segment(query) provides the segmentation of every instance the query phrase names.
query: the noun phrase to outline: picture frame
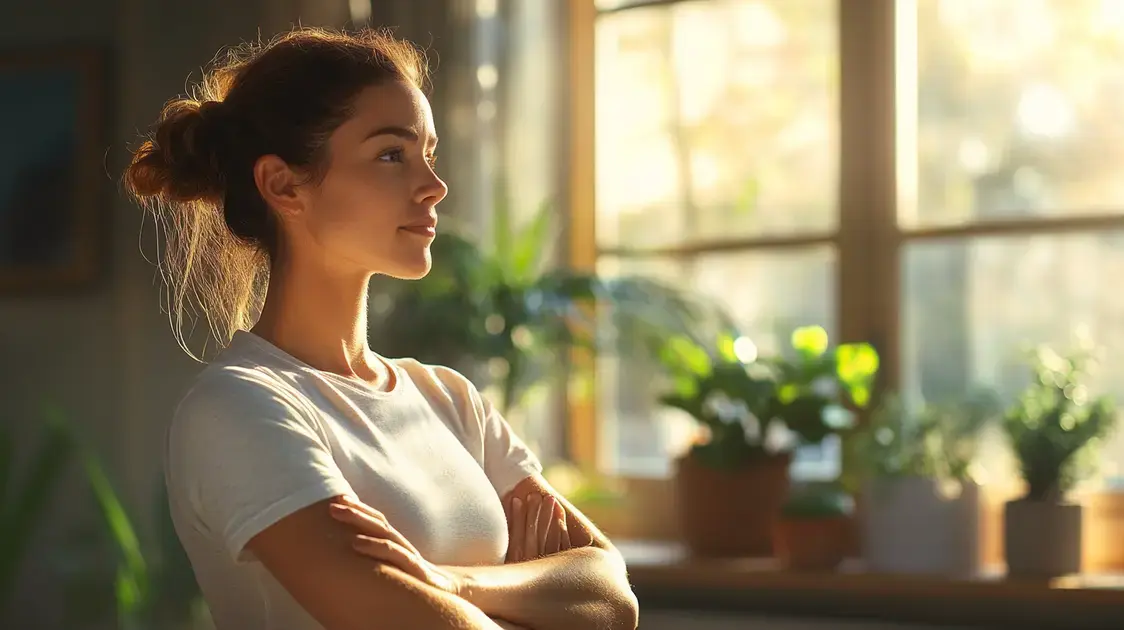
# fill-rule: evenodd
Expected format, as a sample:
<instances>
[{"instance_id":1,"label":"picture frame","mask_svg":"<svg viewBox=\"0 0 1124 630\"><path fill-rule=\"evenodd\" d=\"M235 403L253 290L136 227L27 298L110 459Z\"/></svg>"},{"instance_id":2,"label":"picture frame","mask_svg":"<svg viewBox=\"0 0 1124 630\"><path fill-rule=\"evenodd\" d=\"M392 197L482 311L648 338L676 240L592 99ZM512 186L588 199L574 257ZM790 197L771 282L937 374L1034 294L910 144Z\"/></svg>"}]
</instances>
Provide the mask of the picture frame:
<instances>
[{"instance_id":1,"label":"picture frame","mask_svg":"<svg viewBox=\"0 0 1124 630\"><path fill-rule=\"evenodd\" d=\"M96 48L71 48L65 49L0 51L0 161L0 294L79 288L96 278L103 240L102 212L106 201L104 157L105 144L105 66L103 52Z\"/></svg>"}]
</instances>

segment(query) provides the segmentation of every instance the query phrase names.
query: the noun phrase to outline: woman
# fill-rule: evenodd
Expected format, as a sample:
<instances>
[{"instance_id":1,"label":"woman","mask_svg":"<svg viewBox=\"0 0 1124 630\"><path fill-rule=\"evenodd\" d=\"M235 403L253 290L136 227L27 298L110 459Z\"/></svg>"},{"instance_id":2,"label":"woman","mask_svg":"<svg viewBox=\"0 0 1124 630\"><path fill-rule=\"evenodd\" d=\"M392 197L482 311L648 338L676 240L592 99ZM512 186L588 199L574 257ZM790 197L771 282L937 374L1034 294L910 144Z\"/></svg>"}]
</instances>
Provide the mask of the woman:
<instances>
[{"instance_id":1,"label":"woman","mask_svg":"<svg viewBox=\"0 0 1124 630\"><path fill-rule=\"evenodd\" d=\"M636 627L637 608L620 555L597 529L544 482L538 461L470 382L451 369L380 357L367 346L367 290L374 273L415 280L427 274L438 217L434 210L448 190L433 168L437 141L428 102L421 91L427 69L417 49L382 32L347 34L302 28L274 40L233 50L205 75L196 96L166 103L150 139L138 149L124 179L130 192L163 221L165 240L162 267L180 344L184 345L183 312L198 306L225 347L201 373L176 410L167 438L166 475L173 519L219 630L398 629L526 627L535 630Z\"/></svg>"}]
</instances>

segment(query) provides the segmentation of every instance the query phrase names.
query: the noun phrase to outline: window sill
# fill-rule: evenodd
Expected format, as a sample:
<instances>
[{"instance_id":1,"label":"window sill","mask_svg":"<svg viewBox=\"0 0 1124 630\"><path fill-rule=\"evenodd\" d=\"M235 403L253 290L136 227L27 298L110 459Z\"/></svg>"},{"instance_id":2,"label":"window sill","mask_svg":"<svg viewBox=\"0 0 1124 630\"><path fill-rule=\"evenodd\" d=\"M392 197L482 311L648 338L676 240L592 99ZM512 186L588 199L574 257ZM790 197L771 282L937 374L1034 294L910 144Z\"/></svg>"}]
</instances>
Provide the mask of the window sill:
<instances>
[{"instance_id":1,"label":"window sill","mask_svg":"<svg viewBox=\"0 0 1124 630\"><path fill-rule=\"evenodd\" d=\"M616 485L623 498L615 503L577 506L614 540L641 540L674 543L680 541L674 484L671 479L617 478ZM1095 573L1118 573L1124 575L1124 543L1120 534L1124 531L1124 491L1090 492L1082 498L1086 506L1083 567ZM980 541L982 560L985 565L998 565L1003 563L1002 517L1003 503L1008 497L997 493L985 491L981 508ZM852 544L852 553L859 553L857 531Z\"/></svg>"},{"instance_id":2,"label":"window sill","mask_svg":"<svg viewBox=\"0 0 1124 630\"><path fill-rule=\"evenodd\" d=\"M837 618L866 618L902 623L913 623L1073 629L1117 627L1124 604L1124 574L1090 574L1043 582L1006 580L998 570L978 577L961 579L863 573L859 561L849 562L835 573L806 573L783 570L770 560L700 560L687 557L682 547L676 543L617 540L616 544L628 562L630 578L644 609L714 610Z\"/></svg>"}]
</instances>

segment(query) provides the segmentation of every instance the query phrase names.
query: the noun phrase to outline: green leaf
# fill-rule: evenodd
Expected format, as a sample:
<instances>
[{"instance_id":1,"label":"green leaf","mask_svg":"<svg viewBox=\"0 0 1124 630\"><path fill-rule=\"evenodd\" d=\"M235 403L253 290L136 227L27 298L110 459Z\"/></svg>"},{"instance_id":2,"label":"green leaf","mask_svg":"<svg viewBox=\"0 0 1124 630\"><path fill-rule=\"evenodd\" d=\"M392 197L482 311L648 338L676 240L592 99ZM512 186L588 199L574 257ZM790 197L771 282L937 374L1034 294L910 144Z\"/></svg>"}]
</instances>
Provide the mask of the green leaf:
<instances>
[{"instance_id":1,"label":"green leaf","mask_svg":"<svg viewBox=\"0 0 1124 630\"><path fill-rule=\"evenodd\" d=\"M72 457L74 446L72 434L58 410L52 406L45 407L46 422L43 426L39 448L32 454L30 462L22 477L22 486L14 486L14 475L6 480L5 502L0 508L0 593L0 607L8 605L15 577L20 568L32 536L37 529Z\"/></svg>"},{"instance_id":2,"label":"green leaf","mask_svg":"<svg viewBox=\"0 0 1124 630\"><path fill-rule=\"evenodd\" d=\"M791 336L791 342L792 346L802 357L809 358L814 358L822 355L826 352L829 342L828 336L826 331L823 327L817 326L808 326L795 329Z\"/></svg>"},{"instance_id":3,"label":"green leaf","mask_svg":"<svg viewBox=\"0 0 1124 630\"><path fill-rule=\"evenodd\" d=\"M698 379L685 375L681 375L672 377L673 387L677 397L681 399L692 399L697 397L700 392L700 385ZM679 408L683 408L681 405Z\"/></svg>"},{"instance_id":4,"label":"green leaf","mask_svg":"<svg viewBox=\"0 0 1124 630\"><path fill-rule=\"evenodd\" d=\"M735 346L736 340L730 333L723 333L719 335L717 343L717 350L720 360L727 362L737 362L739 359L735 351Z\"/></svg>"},{"instance_id":5,"label":"green leaf","mask_svg":"<svg viewBox=\"0 0 1124 630\"><path fill-rule=\"evenodd\" d=\"M541 269L547 253L551 250L554 220L552 204L548 200L542 202L529 223L520 232L512 245L510 277L515 281L523 283L530 283Z\"/></svg>"},{"instance_id":6,"label":"green leaf","mask_svg":"<svg viewBox=\"0 0 1124 630\"><path fill-rule=\"evenodd\" d=\"M837 363L836 368L838 378L847 388L853 403L860 407L865 407L870 401L872 384L879 367L879 357L873 346L867 343L854 343L839 346L835 353Z\"/></svg>"},{"instance_id":7,"label":"green leaf","mask_svg":"<svg viewBox=\"0 0 1124 630\"><path fill-rule=\"evenodd\" d=\"M856 406L860 408L865 408L869 403L871 399L871 392L870 388L863 385L856 385L850 389L851 399Z\"/></svg>"},{"instance_id":8,"label":"green leaf","mask_svg":"<svg viewBox=\"0 0 1124 630\"><path fill-rule=\"evenodd\" d=\"M708 375L711 370L711 361L705 350L685 336L673 336L667 340L661 352L661 361L674 372L685 372L700 377Z\"/></svg>"},{"instance_id":9,"label":"green leaf","mask_svg":"<svg viewBox=\"0 0 1124 630\"><path fill-rule=\"evenodd\" d=\"M119 563L116 584L119 613L126 617L136 615L147 603L146 598L149 591L147 567L140 544L134 528L123 507L105 471L97 457L91 453L86 453L83 459L87 477L119 556Z\"/></svg>"},{"instance_id":10,"label":"green leaf","mask_svg":"<svg viewBox=\"0 0 1124 630\"><path fill-rule=\"evenodd\" d=\"M800 394L800 390L797 385L790 383L786 383L777 388L777 398L780 403L786 405L795 401Z\"/></svg>"}]
</instances>

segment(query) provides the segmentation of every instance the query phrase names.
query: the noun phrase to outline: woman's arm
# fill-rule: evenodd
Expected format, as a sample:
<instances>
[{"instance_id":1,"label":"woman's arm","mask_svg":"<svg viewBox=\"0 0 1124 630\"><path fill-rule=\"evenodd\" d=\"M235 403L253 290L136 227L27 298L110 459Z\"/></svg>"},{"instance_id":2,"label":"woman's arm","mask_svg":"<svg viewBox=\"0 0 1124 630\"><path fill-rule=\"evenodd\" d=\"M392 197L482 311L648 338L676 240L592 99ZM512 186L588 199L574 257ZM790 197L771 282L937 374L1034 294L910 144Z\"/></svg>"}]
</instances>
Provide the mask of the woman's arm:
<instances>
[{"instance_id":1,"label":"woman's arm","mask_svg":"<svg viewBox=\"0 0 1124 630\"><path fill-rule=\"evenodd\" d=\"M637 603L628 583L623 559L604 536L582 515L536 475L521 482L504 501L508 509L526 520L509 519L512 532L509 557L529 557L535 559L495 566L448 567L432 565L414 551L408 541L394 542L400 536L377 510L353 502L331 512L334 517L353 526L356 534L355 550L371 558L400 568L424 582L463 598L492 617L506 620L533 630L634 629L637 624ZM576 548L537 558L549 533L547 527L537 527L538 511L519 510L517 501L537 506L544 495L564 508L568 534ZM540 539L527 543L527 537Z\"/></svg>"},{"instance_id":2,"label":"woman's arm","mask_svg":"<svg viewBox=\"0 0 1124 630\"><path fill-rule=\"evenodd\" d=\"M500 626L477 607L460 598L425 583L386 563L380 563L355 553L352 546L353 530L330 515L328 505L341 499L337 498L317 503L286 516L251 539L247 547L300 604L327 630L375 630L395 628L409 628L421 630L500 630Z\"/></svg>"},{"instance_id":3,"label":"woman's arm","mask_svg":"<svg viewBox=\"0 0 1124 630\"><path fill-rule=\"evenodd\" d=\"M461 596L488 614L510 620L533 630L633 630L637 627L638 607L618 559L609 552L593 547L583 547L525 562L491 566L445 567L450 571L466 577Z\"/></svg>"},{"instance_id":4,"label":"woman's arm","mask_svg":"<svg viewBox=\"0 0 1124 630\"><path fill-rule=\"evenodd\" d=\"M466 578L460 595L492 616L501 617L537 630L561 630L571 628L623 628L631 630L637 627L638 605L628 582L624 560L605 535L590 521L559 494L538 474L522 480L503 500L510 524L509 557L534 557L526 550L541 546L547 536L546 525L552 518L551 502L560 505L564 514L564 528L572 549L526 561L496 566L451 567L447 569ZM538 542L527 539L539 536Z\"/></svg>"}]
</instances>

